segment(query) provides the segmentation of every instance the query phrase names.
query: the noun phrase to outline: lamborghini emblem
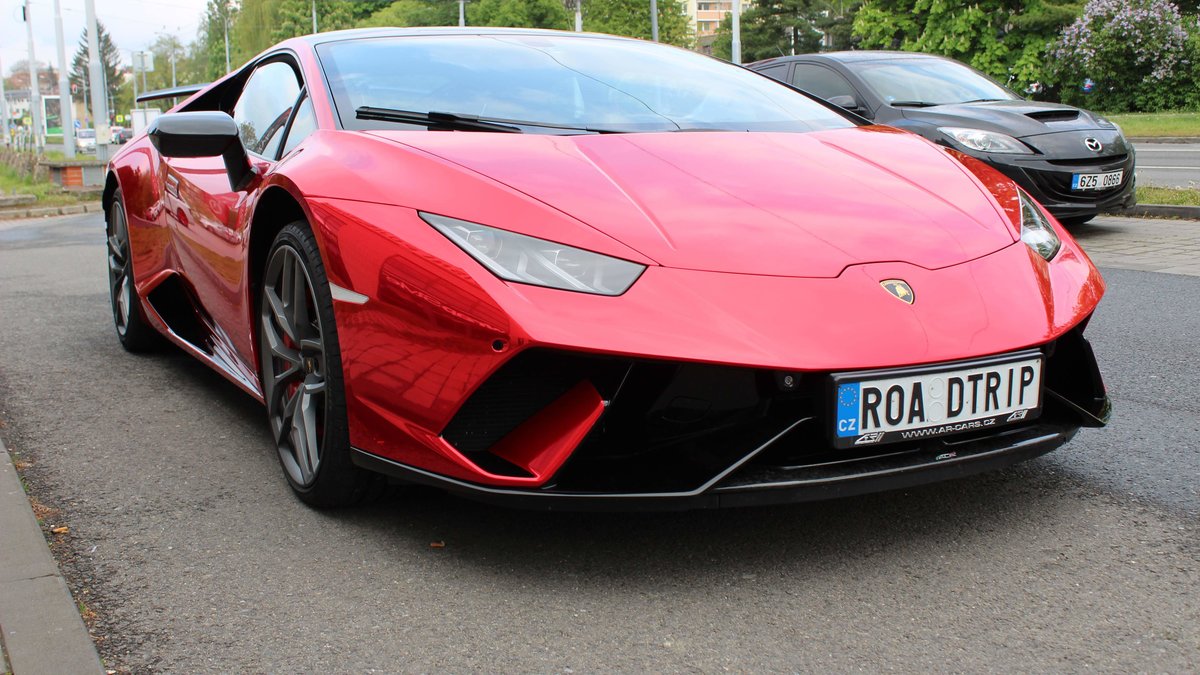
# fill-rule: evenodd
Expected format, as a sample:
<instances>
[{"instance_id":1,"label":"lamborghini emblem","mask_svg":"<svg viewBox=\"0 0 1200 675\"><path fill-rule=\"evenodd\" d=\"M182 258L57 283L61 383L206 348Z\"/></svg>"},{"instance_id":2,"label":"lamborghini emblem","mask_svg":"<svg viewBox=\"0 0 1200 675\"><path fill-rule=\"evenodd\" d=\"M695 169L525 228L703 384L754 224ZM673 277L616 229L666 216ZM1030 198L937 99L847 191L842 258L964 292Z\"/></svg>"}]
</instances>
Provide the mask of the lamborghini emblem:
<instances>
[{"instance_id":1,"label":"lamborghini emblem","mask_svg":"<svg viewBox=\"0 0 1200 675\"><path fill-rule=\"evenodd\" d=\"M907 304L913 304L915 298L911 287L905 281L897 279L889 279L880 282L880 285L893 296Z\"/></svg>"}]
</instances>

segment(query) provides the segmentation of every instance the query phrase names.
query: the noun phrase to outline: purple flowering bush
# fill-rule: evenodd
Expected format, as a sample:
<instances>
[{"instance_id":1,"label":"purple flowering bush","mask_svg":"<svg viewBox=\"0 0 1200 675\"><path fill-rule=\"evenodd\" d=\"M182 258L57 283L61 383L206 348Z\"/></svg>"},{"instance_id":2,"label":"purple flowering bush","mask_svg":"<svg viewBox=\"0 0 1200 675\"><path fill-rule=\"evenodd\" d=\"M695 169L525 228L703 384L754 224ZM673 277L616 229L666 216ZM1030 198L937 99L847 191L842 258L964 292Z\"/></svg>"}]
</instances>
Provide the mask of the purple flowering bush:
<instances>
[{"instance_id":1,"label":"purple flowering bush","mask_svg":"<svg viewBox=\"0 0 1200 675\"><path fill-rule=\"evenodd\" d=\"M1184 17L1174 3L1167 0L1090 0L1077 20L1063 30L1058 41L1050 46L1050 71L1060 87L1060 96L1064 102L1112 112L1148 111L1200 106L1200 85L1196 79L1200 72L1200 28L1195 17ZM1083 93L1082 85L1088 78L1096 84L1090 93Z\"/></svg>"}]
</instances>

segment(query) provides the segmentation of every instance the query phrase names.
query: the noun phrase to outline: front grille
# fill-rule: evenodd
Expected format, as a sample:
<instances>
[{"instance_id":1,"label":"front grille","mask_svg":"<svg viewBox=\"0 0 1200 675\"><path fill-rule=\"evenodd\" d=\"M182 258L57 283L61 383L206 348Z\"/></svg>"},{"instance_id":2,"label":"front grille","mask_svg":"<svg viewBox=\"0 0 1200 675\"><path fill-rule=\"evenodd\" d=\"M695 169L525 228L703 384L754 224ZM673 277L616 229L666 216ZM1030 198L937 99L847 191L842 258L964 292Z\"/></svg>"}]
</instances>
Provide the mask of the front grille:
<instances>
[{"instance_id":1,"label":"front grille","mask_svg":"<svg viewBox=\"0 0 1200 675\"><path fill-rule=\"evenodd\" d=\"M1127 170L1122 179L1121 185L1104 190L1072 191L1071 186L1073 176L1071 172L1058 172L1031 170L1027 170L1027 173L1041 191L1059 201L1071 203L1094 204L1121 193L1133 178L1133 172Z\"/></svg>"},{"instance_id":2,"label":"front grille","mask_svg":"<svg viewBox=\"0 0 1200 675\"><path fill-rule=\"evenodd\" d=\"M1050 164L1069 167L1080 166L1096 166L1109 164L1124 163L1128 157L1127 152L1122 154L1099 157L1091 157L1075 159L1065 159L1045 160Z\"/></svg>"}]
</instances>

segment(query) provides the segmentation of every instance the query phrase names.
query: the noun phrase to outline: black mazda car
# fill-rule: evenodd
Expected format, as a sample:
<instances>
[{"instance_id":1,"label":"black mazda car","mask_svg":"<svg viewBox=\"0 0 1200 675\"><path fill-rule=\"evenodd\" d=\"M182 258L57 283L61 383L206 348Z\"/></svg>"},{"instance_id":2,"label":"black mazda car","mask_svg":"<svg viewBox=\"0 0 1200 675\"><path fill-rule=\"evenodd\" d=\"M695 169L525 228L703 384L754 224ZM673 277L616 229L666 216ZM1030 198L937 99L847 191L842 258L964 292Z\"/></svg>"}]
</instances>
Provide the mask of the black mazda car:
<instances>
[{"instance_id":1,"label":"black mazda car","mask_svg":"<svg viewBox=\"0 0 1200 675\"><path fill-rule=\"evenodd\" d=\"M944 57L908 52L852 51L779 57L748 64L749 68L822 98L878 123L901 128L983 160L1018 183L1067 225L1084 223L1105 210L1125 208L1135 203L1134 149L1114 123L1092 112L1056 103L1029 101L965 64Z\"/></svg>"}]
</instances>

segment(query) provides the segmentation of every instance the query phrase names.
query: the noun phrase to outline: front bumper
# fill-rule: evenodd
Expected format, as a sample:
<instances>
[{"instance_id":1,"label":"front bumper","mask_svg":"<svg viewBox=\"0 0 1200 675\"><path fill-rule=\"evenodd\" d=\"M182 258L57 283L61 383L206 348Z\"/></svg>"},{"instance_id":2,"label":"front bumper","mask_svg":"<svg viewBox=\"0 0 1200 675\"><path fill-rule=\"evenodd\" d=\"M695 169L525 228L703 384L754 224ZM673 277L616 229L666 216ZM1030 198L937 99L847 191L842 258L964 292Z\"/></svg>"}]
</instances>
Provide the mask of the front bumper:
<instances>
[{"instance_id":1,"label":"front bumper","mask_svg":"<svg viewBox=\"0 0 1200 675\"><path fill-rule=\"evenodd\" d=\"M1055 152L1057 145L1048 145L1048 153L1040 155L986 155L979 158L1016 182L1056 217L1062 219L1089 217L1102 212L1127 208L1136 204L1135 185L1135 154L1133 148L1122 143L1112 155L1081 157L1079 152ZM1124 170L1123 182L1117 187L1093 191L1075 191L1071 189L1073 175L1114 172ZM1081 134L1073 133L1069 135L1073 140Z\"/></svg>"},{"instance_id":2,"label":"front bumper","mask_svg":"<svg viewBox=\"0 0 1200 675\"><path fill-rule=\"evenodd\" d=\"M1047 358L1045 407L1040 418L987 431L878 446L837 450L828 438L832 415L827 373L796 374L712 365L635 361L534 349L498 372L476 392L442 434L443 439L488 473L516 477L529 476L540 452L528 446L514 455L506 439L546 442L545 454L557 451L552 439L529 430L547 424L539 414L573 395L581 383L593 388L606 401L602 417L590 419L567 457L540 485L525 487L485 485L451 477L357 449L353 455L357 465L413 483L432 485L479 500L531 508L586 510L676 510L820 500L919 485L1004 467L1051 451L1070 440L1081 426L1101 426L1108 420L1109 402L1092 352L1079 327L1043 347Z\"/></svg>"}]
</instances>

